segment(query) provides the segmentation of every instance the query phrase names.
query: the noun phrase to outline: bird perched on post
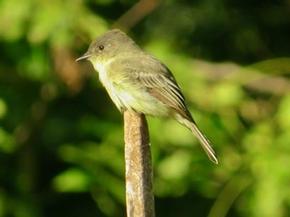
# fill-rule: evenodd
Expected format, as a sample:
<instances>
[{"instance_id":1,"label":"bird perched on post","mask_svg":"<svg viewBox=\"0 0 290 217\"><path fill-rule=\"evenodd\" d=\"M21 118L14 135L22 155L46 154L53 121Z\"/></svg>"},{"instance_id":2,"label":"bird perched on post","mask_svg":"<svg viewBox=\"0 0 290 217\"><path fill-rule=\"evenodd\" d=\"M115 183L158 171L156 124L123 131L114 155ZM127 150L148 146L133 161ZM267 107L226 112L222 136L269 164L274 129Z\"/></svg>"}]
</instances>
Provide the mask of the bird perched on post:
<instances>
[{"instance_id":1,"label":"bird perched on post","mask_svg":"<svg viewBox=\"0 0 290 217\"><path fill-rule=\"evenodd\" d=\"M91 43L87 52L76 61L87 59L92 63L95 69L99 74L99 78L114 103L120 111L131 110L148 115L163 117L169 116L174 118L181 124L190 129L200 142L202 147L208 156L210 160L217 164L218 160L208 140L199 129L186 106L184 97L172 73L165 65L155 58L145 52L128 36L123 32L117 29L114 29L104 34Z\"/></svg>"}]
</instances>

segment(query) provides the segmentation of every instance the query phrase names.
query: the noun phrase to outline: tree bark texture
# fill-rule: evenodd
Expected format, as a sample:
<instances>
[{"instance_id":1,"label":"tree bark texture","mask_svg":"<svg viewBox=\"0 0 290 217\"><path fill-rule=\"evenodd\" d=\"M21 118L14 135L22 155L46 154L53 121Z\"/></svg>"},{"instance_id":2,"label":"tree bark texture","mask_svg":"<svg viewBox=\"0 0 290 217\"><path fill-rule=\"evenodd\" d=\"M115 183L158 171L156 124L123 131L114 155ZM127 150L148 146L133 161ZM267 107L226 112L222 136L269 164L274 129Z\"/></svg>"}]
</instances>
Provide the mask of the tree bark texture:
<instances>
[{"instance_id":1,"label":"tree bark texture","mask_svg":"<svg viewBox=\"0 0 290 217\"><path fill-rule=\"evenodd\" d=\"M127 217L155 217L154 203L154 199L152 181L152 171L151 154L149 136L148 128L146 119L144 115L140 114L130 111L124 111L124 126L125 148L126 193L126 197Z\"/></svg>"}]
</instances>

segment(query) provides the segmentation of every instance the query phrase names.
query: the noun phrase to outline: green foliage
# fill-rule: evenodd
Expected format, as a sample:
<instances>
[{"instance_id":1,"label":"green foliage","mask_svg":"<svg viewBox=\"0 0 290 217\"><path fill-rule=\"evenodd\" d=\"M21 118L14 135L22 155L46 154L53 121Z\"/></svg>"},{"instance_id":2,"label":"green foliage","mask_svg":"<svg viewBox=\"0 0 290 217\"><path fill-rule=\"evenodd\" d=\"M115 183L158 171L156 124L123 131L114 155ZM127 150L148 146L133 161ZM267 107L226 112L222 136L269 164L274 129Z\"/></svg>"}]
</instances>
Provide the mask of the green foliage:
<instances>
[{"instance_id":1,"label":"green foliage","mask_svg":"<svg viewBox=\"0 0 290 217\"><path fill-rule=\"evenodd\" d=\"M220 165L212 165L202 151L193 135L173 120L148 118L152 147L157 216L198 216L221 217L225 216L276 217L288 216L290 212L290 169L290 83L289 4L285 1L270 2L248 1L164 1L129 32L140 45L163 61L172 71L183 90L189 107L198 124L212 142L218 154ZM85 52L91 40L108 29L123 14L134 5L135 1L100 0L96 1L62 0L45 1L29 0L1 0L0 5L0 154L0 217L79 216L125 216L123 141L122 118L97 80L97 75L88 63L75 63L75 58Z\"/></svg>"}]
</instances>

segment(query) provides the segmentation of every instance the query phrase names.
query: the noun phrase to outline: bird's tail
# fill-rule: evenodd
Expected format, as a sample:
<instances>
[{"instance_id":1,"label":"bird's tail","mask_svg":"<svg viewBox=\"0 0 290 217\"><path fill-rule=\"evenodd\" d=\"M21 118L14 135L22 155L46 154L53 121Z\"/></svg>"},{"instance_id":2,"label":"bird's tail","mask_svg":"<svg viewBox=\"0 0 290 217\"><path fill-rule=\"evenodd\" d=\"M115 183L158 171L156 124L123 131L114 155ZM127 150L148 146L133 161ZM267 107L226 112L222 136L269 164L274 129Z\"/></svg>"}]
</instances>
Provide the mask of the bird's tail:
<instances>
[{"instance_id":1,"label":"bird's tail","mask_svg":"<svg viewBox=\"0 0 290 217\"><path fill-rule=\"evenodd\" d=\"M177 121L191 130L192 132L197 138L200 142L201 145L203 149L206 153L209 158L213 163L218 164L218 160L216 156L215 152L211 146L209 141L202 133L194 122L187 119L178 115L178 117L176 117Z\"/></svg>"}]
</instances>

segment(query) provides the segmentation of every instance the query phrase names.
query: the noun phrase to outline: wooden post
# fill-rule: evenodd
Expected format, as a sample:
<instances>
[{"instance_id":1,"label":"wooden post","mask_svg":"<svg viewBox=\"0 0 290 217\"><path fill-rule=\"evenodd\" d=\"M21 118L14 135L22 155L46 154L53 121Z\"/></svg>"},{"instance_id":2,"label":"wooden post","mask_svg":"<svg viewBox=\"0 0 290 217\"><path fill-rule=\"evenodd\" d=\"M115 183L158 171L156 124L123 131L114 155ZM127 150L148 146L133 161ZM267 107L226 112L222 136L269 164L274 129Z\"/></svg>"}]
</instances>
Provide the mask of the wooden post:
<instances>
[{"instance_id":1,"label":"wooden post","mask_svg":"<svg viewBox=\"0 0 290 217\"><path fill-rule=\"evenodd\" d=\"M146 120L144 115L140 114L130 111L124 111L124 126L125 148L126 193L126 197L127 217L155 217L154 203L154 199L152 181L152 172L151 157L149 137L148 128Z\"/></svg>"}]
</instances>

